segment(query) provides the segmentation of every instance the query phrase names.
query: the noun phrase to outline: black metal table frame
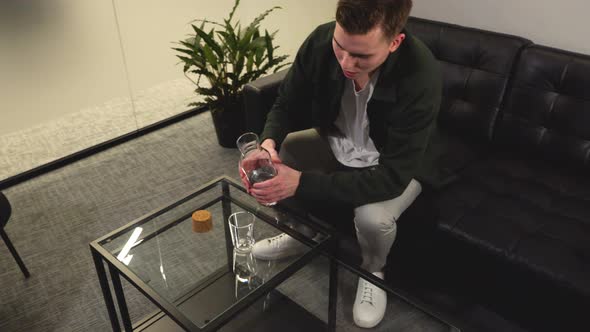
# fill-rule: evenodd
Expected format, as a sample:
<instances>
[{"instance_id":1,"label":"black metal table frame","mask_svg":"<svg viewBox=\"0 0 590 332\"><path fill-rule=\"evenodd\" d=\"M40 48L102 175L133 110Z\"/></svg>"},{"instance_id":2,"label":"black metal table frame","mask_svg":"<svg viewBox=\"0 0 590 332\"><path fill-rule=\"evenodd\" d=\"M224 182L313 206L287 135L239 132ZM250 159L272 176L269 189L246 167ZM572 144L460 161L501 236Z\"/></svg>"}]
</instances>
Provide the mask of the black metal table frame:
<instances>
[{"instance_id":1,"label":"black metal table frame","mask_svg":"<svg viewBox=\"0 0 590 332\"><path fill-rule=\"evenodd\" d=\"M330 263L329 282L328 331L335 331L337 291L337 269L338 263L333 256L325 254L333 251L336 247L336 239L331 236L332 230L302 218L298 220L327 236L324 241L318 244L300 234L287 225L277 222L270 216L249 204L231 196L229 192L230 186L245 193L244 189L230 178L220 177L204 185L194 192L170 205L157 209L90 243L90 248L95 265L113 331L121 331L118 314L110 288L105 263L107 265L119 310L120 317L125 331L133 331L133 325L130 318L120 277L123 277L163 312L187 331L215 331L232 319L233 317L272 290L319 255L328 256ZM200 194L217 186L220 182L222 187L222 195L198 208L203 209L221 201L225 221L231 213L231 202L251 212L259 218L311 247L310 250L272 278L234 304L205 326L201 328L185 317L176 306L158 294L142 280L133 273L128 267L117 259L114 254L103 248L102 244L107 243L112 239L161 215L186 202ZM138 245L190 217L188 214L153 231L142 238ZM225 230L226 247L228 258L228 268L232 269L233 248L227 223L223 222ZM193 288L192 294L205 287L226 271L224 267L203 280ZM189 294L175 301L181 303Z\"/></svg>"},{"instance_id":2,"label":"black metal table frame","mask_svg":"<svg viewBox=\"0 0 590 332\"><path fill-rule=\"evenodd\" d=\"M310 221L296 211L287 209L293 215L299 217L298 221L302 222L314 229L328 235L329 239L317 245L288 226L277 223L269 216L259 211L255 214L261 219L302 242L312 246L311 250L289 267L275 276L272 281L264 284L206 326L201 329L185 318L175 307L162 298L132 273L117 259L100 245L108 239L113 238L158 216L214 187L218 182L222 182L223 190L223 196L204 205L209 206L223 199L224 214L229 215L229 206L231 202L247 210L254 211L252 206L239 200L233 199L229 194L229 185L245 193L244 189L230 178L220 177L210 182L184 198L162 209L157 209L114 231L92 242L90 246L113 331L121 331L104 264L106 261L110 273L123 325L126 331L133 331L127 308L119 275L124 270L123 277L179 325L184 326L190 331L212 331L221 327L233 317L262 296L270 291L310 261L320 255L329 259L329 282L328 331L335 331L336 321L336 311L338 272L340 266L414 306L450 326L453 331L461 331L448 322L448 316L434 310L430 305L414 298L409 294L404 294L399 290L394 289L383 280L355 265L339 259L336 255L339 240L337 234L331 226ZM224 223L228 255L232 255L231 240L228 236L229 232L227 223ZM205 286L218 276L218 271L198 284L195 290ZM158 232L173 226L185 219L181 218L169 224L143 238L155 236ZM229 258L227 264L232 264Z\"/></svg>"}]
</instances>

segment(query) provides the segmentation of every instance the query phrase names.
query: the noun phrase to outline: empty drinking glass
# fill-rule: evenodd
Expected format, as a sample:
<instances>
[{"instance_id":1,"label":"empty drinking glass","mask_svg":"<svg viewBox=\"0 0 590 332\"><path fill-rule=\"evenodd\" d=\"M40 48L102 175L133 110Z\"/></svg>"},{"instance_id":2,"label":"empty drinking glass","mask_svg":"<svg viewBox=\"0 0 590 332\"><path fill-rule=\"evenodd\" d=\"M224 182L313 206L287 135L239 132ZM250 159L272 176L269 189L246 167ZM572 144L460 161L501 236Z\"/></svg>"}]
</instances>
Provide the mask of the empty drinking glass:
<instances>
[{"instance_id":1,"label":"empty drinking glass","mask_svg":"<svg viewBox=\"0 0 590 332\"><path fill-rule=\"evenodd\" d=\"M233 270L235 277L235 295L236 299L242 298L261 284L256 276L257 260L253 256L251 252L243 254L239 253L234 250L233 255Z\"/></svg>"},{"instance_id":2,"label":"empty drinking glass","mask_svg":"<svg viewBox=\"0 0 590 332\"><path fill-rule=\"evenodd\" d=\"M255 217L251 212L241 211L231 214L228 221L231 235L232 243L236 252L241 254L250 252L252 247L255 242L253 234L253 229Z\"/></svg>"}]
</instances>

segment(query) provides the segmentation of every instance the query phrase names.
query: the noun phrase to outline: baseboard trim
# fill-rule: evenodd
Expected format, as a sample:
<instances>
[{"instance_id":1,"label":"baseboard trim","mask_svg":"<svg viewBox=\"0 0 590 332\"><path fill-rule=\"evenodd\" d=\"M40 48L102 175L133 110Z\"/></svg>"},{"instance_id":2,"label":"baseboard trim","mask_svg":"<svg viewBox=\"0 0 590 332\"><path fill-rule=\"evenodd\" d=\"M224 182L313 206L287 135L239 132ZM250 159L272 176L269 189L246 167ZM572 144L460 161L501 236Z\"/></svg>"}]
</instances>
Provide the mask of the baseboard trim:
<instances>
[{"instance_id":1,"label":"baseboard trim","mask_svg":"<svg viewBox=\"0 0 590 332\"><path fill-rule=\"evenodd\" d=\"M48 163L42 165L0 181L0 191L11 187L58 169L98 153L114 147L166 127L207 111L207 107L197 107L147 126L140 129L120 136L115 138L79 151Z\"/></svg>"}]
</instances>

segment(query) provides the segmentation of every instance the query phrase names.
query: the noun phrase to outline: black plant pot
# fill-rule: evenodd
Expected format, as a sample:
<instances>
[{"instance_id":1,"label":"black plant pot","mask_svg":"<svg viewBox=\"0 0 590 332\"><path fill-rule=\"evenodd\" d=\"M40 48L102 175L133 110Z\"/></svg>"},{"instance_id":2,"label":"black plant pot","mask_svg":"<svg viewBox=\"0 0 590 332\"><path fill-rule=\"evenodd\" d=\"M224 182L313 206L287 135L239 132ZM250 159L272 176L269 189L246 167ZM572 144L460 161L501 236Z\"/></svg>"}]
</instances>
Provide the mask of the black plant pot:
<instances>
[{"instance_id":1,"label":"black plant pot","mask_svg":"<svg viewBox=\"0 0 590 332\"><path fill-rule=\"evenodd\" d=\"M240 110L211 110L212 117L219 145L226 148L236 148L236 139L243 133L245 120L243 112Z\"/></svg>"}]
</instances>

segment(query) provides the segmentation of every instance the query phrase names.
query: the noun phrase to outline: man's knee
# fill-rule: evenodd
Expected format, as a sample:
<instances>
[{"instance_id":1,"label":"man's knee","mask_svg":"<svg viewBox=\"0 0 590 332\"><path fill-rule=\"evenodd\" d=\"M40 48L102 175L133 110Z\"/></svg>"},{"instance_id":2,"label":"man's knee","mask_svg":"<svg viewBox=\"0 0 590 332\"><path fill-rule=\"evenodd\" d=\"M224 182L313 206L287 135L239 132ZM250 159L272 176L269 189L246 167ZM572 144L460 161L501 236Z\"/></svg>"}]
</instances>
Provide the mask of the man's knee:
<instances>
[{"instance_id":1,"label":"man's knee","mask_svg":"<svg viewBox=\"0 0 590 332\"><path fill-rule=\"evenodd\" d=\"M286 165L299 170L316 170L323 167L322 163L318 161L316 157L318 154L331 153L328 147L322 145L322 139L316 129L310 129L299 131L289 133L281 145L279 156Z\"/></svg>"},{"instance_id":2,"label":"man's knee","mask_svg":"<svg viewBox=\"0 0 590 332\"><path fill-rule=\"evenodd\" d=\"M361 206L355 209L355 216L354 220L357 231L363 234L370 235L385 235L396 231L396 222L399 215L396 211L392 211L380 203L374 203Z\"/></svg>"},{"instance_id":3,"label":"man's knee","mask_svg":"<svg viewBox=\"0 0 590 332\"><path fill-rule=\"evenodd\" d=\"M314 142L317 138L317 132L313 129L309 129L300 131L292 132L287 135L281 145L281 152L284 151L294 153L297 151L306 149L306 146L308 149L310 144L314 144Z\"/></svg>"}]
</instances>

